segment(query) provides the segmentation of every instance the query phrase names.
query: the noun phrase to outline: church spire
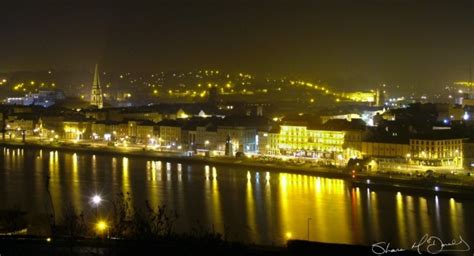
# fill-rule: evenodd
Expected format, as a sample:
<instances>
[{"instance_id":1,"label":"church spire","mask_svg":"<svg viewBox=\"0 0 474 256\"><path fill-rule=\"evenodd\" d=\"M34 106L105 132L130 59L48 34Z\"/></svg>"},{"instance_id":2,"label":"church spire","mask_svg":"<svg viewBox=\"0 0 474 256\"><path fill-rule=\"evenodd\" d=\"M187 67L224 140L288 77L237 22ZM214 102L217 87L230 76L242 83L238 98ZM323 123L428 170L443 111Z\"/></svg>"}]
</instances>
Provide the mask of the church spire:
<instances>
[{"instance_id":1,"label":"church spire","mask_svg":"<svg viewBox=\"0 0 474 256\"><path fill-rule=\"evenodd\" d=\"M100 83L100 78L99 73L98 64L96 64L95 67L92 85L91 98L90 104L100 109L103 108L103 97L101 88Z\"/></svg>"},{"instance_id":2,"label":"church spire","mask_svg":"<svg viewBox=\"0 0 474 256\"><path fill-rule=\"evenodd\" d=\"M95 67L94 75L93 80L93 87L100 87L100 80L98 68L98 64L96 64Z\"/></svg>"}]
</instances>

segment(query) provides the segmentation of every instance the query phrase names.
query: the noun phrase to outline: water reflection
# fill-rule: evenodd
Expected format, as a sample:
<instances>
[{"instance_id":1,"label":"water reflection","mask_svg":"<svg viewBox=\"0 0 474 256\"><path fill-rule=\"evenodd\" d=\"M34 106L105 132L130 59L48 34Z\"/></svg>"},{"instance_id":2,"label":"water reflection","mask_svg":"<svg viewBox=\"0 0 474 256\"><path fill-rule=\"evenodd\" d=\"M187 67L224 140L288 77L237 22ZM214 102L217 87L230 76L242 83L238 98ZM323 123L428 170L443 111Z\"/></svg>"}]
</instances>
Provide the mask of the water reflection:
<instances>
[{"instance_id":1,"label":"water reflection","mask_svg":"<svg viewBox=\"0 0 474 256\"><path fill-rule=\"evenodd\" d=\"M262 243L283 244L287 238L308 239L325 242L370 244L375 241L389 241L394 246L408 246L424 234L442 235L448 239L462 235L464 239L474 243L471 230L474 230L474 223L468 218L474 215L474 201L432 195L420 196L414 194L353 187L343 180L284 173L271 173L264 169L257 170L182 163L171 163L149 159L66 153L54 151L26 151L2 148L0 177L0 208L10 207L15 202L28 202L21 205L26 210L40 214L45 213L48 200L44 185L46 175L51 177L49 186L54 206L60 216L66 204L73 204L74 208L90 212L88 201L92 192L98 190L110 201L117 192L129 192L134 202L142 205L146 199L153 205L166 204L180 213L181 218L178 222L178 231L189 231L197 219L203 226L222 233L227 226L232 231L229 238ZM31 188L38 193L26 193ZM104 205L101 211L111 210Z\"/></svg>"},{"instance_id":2,"label":"water reflection","mask_svg":"<svg viewBox=\"0 0 474 256\"><path fill-rule=\"evenodd\" d=\"M130 185L129 166L129 160L127 157L123 157L122 160L122 191L131 193L130 189Z\"/></svg>"},{"instance_id":3,"label":"water reflection","mask_svg":"<svg viewBox=\"0 0 474 256\"><path fill-rule=\"evenodd\" d=\"M148 187L148 195L149 201L152 206L155 206L159 204L158 194L158 176L161 176L161 173L158 173L157 167L157 162L153 161L147 161L147 168L148 172L147 173L148 175L147 180L149 184Z\"/></svg>"},{"instance_id":4,"label":"water reflection","mask_svg":"<svg viewBox=\"0 0 474 256\"><path fill-rule=\"evenodd\" d=\"M250 231L252 231L250 237L250 241L255 241L255 235L257 231L256 217L255 208L255 202L252 187L251 177L249 173L248 173L247 177L246 194L246 213Z\"/></svg>"},{"instance_id":5,"label":"water reflection","mask_svg":"<svg viewBox=\"0 0 474 256\"><path fill-rule=\"evenodd\" d=\"M290 235L286 235L292 233L294 227L291 227L289 223L288 218L289 213L288 212L289 208L288 195L288 188L289 184L288 178L288 174L283 173L279 175L280 179L279 180L279 187L280 185L279 192L279 201L280 201L278 214L280 215L279 220L280 233L278 235L276 239L279 240L285 239L286 236L292 236ZM246 175L249 176L250 172Z\"/></svg>"},{"instance_id":6,"label":"water reflection","mask_svg":"<svg viewBox=\"0 0 474 256\"><path fill-rule=\"evenodd\" d=\"M78 157L76 153L75 152L72 156L72 193L72 205L74 205L79 211L82 210L81 190L80 187L79 169L78 164Z\"/></svg>"},{"instance_id":7,"label":"water reflection","mask_svg":"<svg viewBox=\"0 0 474 256\"><path fill-rule=\"evenodd\" d=\"M212 187L212 209L213 209L212 213L213 217L212 219L214 222L216 226L216 230L222 233L226 230L224 230L224 225L222 217L221 201L219 187L217 177L217 170L214 166L213 168Z\"/></svg>"}]
</instances>

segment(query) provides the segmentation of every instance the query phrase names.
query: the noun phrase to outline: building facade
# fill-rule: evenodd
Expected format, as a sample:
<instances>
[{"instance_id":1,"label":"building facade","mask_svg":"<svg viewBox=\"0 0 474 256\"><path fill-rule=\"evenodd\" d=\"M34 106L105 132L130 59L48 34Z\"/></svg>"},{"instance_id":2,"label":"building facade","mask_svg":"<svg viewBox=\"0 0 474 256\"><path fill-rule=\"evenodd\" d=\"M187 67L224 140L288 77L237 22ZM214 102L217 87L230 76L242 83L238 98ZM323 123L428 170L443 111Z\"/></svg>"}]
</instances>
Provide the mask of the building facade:
<instances>
[{"instance_id":1,"label":"building facade","mask_svg":"<svg viewBox=\"0 0 474 256\"><path fill-rule=\"evenodd\" d=\"M438 166L444 166L463 167L463 138L414 138L410 140L410 149L413 160L421 165Z\"/></svg>"}]
</instances>

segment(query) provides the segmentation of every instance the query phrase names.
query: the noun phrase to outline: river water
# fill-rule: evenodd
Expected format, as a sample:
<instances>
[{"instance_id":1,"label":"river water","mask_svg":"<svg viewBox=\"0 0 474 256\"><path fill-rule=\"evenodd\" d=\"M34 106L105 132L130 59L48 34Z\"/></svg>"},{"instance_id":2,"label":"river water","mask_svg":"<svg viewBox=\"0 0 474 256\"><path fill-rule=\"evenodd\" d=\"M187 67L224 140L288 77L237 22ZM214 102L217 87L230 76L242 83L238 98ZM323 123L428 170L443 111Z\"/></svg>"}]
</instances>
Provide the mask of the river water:
<instances>
[{"instance_id":1,"label":"river water","mask_svg":"<svg viewBox=\"0 0 474 256\"><path fill-rule=\"evenodd\" d=\"M401 192L394 190L373 190L365 188L353 188L346 180L296 174L270 172L262 168L250 168L181 163L153 159L43 150L32 150L13 148L0 148L0 209L18 208L27 211L30 217L48 213L48 197L46 187L46 177L50 176L50 187L53 203L59 219L66 209L81 211L90 219L94 219L95 209L90 202L92 196L98 192L105 200L99 207L100 214L107 215L111 208L111 203L118 193L130 193L132 203L138 207L143 207L146 200L152 205L166 204L168 209L176 210L179 215L176 225L177 232L188 232L199 223L202 227L222 233L226 231L230 239L261 244L283 244L288 238L337 243L366 244L382 241L390 242L394 246L409 247L427 233L449 241L460 236L469 243L474 244L474 200Z\"/></svg>"}]
</instances>

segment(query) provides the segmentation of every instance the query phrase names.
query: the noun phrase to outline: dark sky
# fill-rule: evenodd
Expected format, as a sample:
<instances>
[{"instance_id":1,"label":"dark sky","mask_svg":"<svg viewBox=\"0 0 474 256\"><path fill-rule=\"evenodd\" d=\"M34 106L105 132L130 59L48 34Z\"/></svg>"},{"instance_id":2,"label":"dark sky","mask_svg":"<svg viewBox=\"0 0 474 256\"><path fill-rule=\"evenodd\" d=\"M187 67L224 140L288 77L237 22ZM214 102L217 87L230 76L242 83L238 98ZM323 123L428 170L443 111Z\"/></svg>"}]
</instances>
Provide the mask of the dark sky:
<instances>
[{"instance_id":1,"label":"dark sky","mask_svg":"<svg viewBox=\"0 0 474 256\"><path fill-rule=\"evenodd\" d=\"M100 61L104 69L114 71L159 71L213 68L228 71L242 71L275 76L285 75L333 81L344 85L369 86L383 82L407 87L439 87L456 80L467 80L469 76L469 63L473 60L474 38L474 0L328 0L324 1L312 0L219 0L127 1L20 1L0 5L0 71L48 69L89 69L96 61Z\"/></svg>"}]
</instances>

